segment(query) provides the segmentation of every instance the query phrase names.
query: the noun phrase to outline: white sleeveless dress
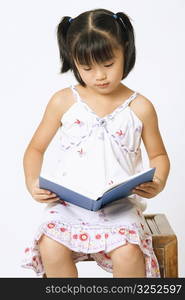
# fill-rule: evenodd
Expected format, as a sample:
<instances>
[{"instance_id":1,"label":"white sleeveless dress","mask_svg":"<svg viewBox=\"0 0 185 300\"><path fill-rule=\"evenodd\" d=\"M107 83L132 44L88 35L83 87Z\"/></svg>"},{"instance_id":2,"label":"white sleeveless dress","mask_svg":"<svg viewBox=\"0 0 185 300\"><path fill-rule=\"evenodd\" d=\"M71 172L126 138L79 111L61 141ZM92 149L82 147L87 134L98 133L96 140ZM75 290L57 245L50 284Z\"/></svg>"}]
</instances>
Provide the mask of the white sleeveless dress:
<instances>
[{"instance_id":1,"label":"white sleeveless dress","mask_svg":"<svg viewBox=\"0 0 185 300\"><path fill-rule=\"evenodd\" d=\"M141 151L140 147L142 127L142 122L131 109L129 105L137 96L136 91L111 113L102 118L95 113L80 96L75 86L70 87L73 92L75 102L62 116L60 131L60 145L61 155L58 167L55 174L55 180L66 186L72 182L81 187L91 191L103 189L105 185L113 183L143 170ZM137 244L144 253L147 277L160 277L158 262L154 253L152 246L152 238L147 229L143 212L146 208L146 201L137 195L131 195L129 197L110 203L105 207L97 211L90 211L70 203L58 201L47 205L45 209L43 221L39 228L32 242L25 250L22 267L31 268L35 271L37 275L42 275L44 270L38 246L38 241L43 234L55 240L71 249L75 263L86 259L88 253L95 260L100 267L109 272L112 272L112 259L106 254L110 251L127 243Z\"/></svg>"}]
</instances>

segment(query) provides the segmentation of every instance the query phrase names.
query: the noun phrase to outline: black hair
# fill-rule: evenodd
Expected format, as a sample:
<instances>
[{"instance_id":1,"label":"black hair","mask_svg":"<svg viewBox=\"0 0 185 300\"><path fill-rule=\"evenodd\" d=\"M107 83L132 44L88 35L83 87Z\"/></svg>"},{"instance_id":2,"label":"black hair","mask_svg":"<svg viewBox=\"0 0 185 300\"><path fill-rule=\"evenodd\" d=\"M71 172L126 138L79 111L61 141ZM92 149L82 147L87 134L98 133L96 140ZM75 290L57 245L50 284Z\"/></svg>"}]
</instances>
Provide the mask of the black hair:
<instances>
[{"instance_id":1,"label":"black hair","mask_svg":"<svg viewBox=\"0 0 185 300\"><path fill-rule=\"evenodd\" d=\"M62 66L60 72L64 73L69 70L73 71L76 79L82 86L86 86L81 77L75 65L75 61L80 64L89 66L93 63L103 63L106 61L111 60L114 56L113 50L122 47L124 58L124 67L122 80L126 77L133 68L135 64L136 55L134 34L134 30L129 17L123 12L114 13L108 10L102 9L95 9L82 13L73 19L68 16L63 17L57 27L57 37L61 62Z\"/></svg>"}]
</instances>

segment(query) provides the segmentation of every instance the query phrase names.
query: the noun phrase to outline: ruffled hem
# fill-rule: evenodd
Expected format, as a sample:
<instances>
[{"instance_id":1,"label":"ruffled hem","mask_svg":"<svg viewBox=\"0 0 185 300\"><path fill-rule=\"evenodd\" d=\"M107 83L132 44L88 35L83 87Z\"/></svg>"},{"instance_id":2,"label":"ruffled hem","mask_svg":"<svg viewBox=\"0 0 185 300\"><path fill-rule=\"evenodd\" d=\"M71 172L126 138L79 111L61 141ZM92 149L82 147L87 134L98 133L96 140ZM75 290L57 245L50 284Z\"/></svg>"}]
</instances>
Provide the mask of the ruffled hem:
<instances>
[{"instance_id":1,"label":"ruffled hem","mask_svg":"<svg viewBox=\"0 0 185 300\"><path fill-rule=\"evenodd\" d=\"M144 255L146 270L146 277L160 277L160 275L158 263L152 247L152 237L150 234L143 231L135 224L129 227L123 225L102 227L94 225L88 226L73 224L67 224L56 221L50 221L41 225L36 235L32 246L25 249L25 258L22 264L22 268L29 268L35 271L38 276L45 274L38 246L38 242L42 235L44 234L67 247L73 251L73 259L75 263L82 261L88 258L87 254L89 254L97 263L101 268L108 272L112 273L112 262L110 257L106 254L114 249L127 243L138 244Z\"/></svg>"}]
</instances>

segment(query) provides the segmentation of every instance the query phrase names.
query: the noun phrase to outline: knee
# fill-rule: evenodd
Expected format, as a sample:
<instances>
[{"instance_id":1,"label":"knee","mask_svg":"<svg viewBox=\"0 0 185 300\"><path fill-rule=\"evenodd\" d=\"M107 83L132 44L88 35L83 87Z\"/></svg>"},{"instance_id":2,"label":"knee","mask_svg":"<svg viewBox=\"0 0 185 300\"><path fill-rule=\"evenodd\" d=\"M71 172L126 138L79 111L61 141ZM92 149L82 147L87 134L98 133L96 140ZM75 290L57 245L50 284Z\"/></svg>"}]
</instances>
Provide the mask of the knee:
<instances>
[{"instance_id":1,"label":"knee","mask_svg":"<svg viewBox=\"0 0 185 300\"><path fill-rule=\"evenodd\" d=\"M143 254L139 246L134 244L129 244L122 246L113 250L109 253L109 255L115 264L116 263L120 264L124 262L134 263L141 259L143 256Z\"/></svg>"},{"instance_id":2,"label":"knee","mask_svg":"<svg viewBox=\"0 0 185 300\"><path fill-rule=\"evenodd\" d=\"M48 262L46 263L56 264L60 261L61 263L61 259L64 262L69 260L72 256L72 251L68 248L56 241L50 238L45 235L43 235L39 241L38 244L41 256L42 259L46 261Z\"/></svg>"}]
</instances>

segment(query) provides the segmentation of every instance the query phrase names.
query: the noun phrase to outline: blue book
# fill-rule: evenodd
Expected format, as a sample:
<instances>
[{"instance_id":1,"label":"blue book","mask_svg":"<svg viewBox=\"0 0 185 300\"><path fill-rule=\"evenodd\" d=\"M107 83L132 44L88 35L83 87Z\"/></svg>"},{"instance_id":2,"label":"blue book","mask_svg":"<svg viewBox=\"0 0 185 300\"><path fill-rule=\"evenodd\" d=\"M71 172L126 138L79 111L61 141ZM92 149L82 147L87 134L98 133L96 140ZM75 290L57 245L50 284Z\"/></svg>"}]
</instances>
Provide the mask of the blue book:
<instances>
[{"instance_id":1,"label":"blue book","mask_svg":"<svg viewBox=\"0 0 185 300\"><path fill-rule=\"evenodd\" d=\"M60 199L73 204L89 210L96 211L102 208L108 204L112 202L128 196L132 194L132 189L138 185L147 182L152 181L154 176L155 168L150 168L150 169L138 173L134 175L129 177L121 182L113 184L107 187L95 196L95 194L89 193L90 196L78 193L71 189L63 186L59 184L45 178L39 175L39 187L50 191L56 194Z\"/></svg>"}]
</instances>

